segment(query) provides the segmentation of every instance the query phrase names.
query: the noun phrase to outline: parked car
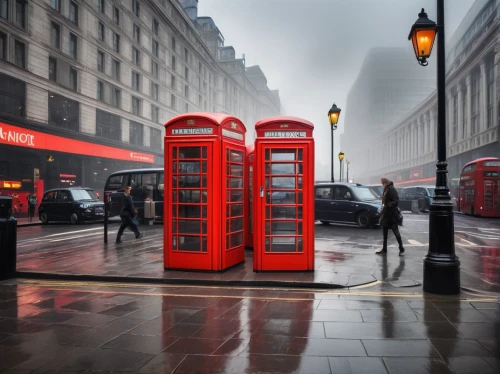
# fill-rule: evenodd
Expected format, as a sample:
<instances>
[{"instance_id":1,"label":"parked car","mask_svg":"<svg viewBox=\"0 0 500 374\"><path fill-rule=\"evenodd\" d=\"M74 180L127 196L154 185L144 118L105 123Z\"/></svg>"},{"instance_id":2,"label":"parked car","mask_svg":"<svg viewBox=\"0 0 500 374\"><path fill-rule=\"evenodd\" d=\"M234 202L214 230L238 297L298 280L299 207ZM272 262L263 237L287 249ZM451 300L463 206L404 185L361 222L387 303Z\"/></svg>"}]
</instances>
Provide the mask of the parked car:
<instances>
[{"instance_id":1,"label":"parked car","mask_svg":"<svg viewBox=\"0 0 500 374\"><path fill-rule=\"evenodd\" d=\"M94 190L89 188L81 187L73 187L69 188L62 188L47 190L44 195L38 210L40 220L44 225L51 221L68 221L73 224L77 224L89 220L99 220L104 218L104 203L99 200Z\"/></svg>"},{"instance_id":2,"label":"parked car","mask_svg":"<svg viewBox=\"0 0 500 374\"><path fill-rule=\"evenodd\" d=\"M354 223L363 228L372 226L378 227L382 205L380 200L377 200L368 187L357 184L347 183L335 183L331 182L315 184L315 219L326 225L331 222L344 223Z\"/></svg>"},{"instance_id":3,"label":"parked car","mask_svg":"<svg viewBox=\"0 0 500 374\"><path fill-rule=\"evenodd\" d=\"M402 192L398 191L400 200L400 210L409 210L416 213L420 212L424 212L428 210L434 196L435 186L414 186L402 188Z\"/></svg>"}]
</instances>

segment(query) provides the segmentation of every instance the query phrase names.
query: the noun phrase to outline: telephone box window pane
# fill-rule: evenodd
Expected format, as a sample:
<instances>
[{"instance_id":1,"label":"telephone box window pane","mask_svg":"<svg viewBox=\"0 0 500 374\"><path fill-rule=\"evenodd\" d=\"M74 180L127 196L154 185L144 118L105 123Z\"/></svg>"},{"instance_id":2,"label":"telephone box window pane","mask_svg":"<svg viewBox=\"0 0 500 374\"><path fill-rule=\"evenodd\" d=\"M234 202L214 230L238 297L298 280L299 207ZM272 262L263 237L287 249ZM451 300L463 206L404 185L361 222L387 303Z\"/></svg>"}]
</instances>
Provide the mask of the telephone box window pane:
<instances>
[{"instance_id":1,"label":"telephone box window pane","mask_svg":"<svg viewBox=\"0 0 500 374\"><path fill-rule=\"evenodd\" d=\"M267 200L266 198L268 204L295 204L296 202L296 196L295 192L274 191L276 192L268 193L267 198Z\"/></svg>"},{"instance_id":2,"label":"telephone box window pane","mask_svg":"<svg viewBox=\"0 0 500 374\"><path fill-rule=\"evenodd\" d=\"M207 218L207 208L206 206L202 206L202 218Z\"/></svg>"},{"instance_id":3,"label":"telephone box window pane","mask_svg":"<svg viewBox=\"0 0 500 374\"><path fill-rule=\"evenodd\" d=\"M265 241L265 250L266 252L270 252L271 250L270 238L266 238Z\"/></svg>"},{"instance_id":4,"label":"telephone box window pane","mask_svg":"<svg viewBox=\"0 0 500 374\"><path fill-rule=\"evenodd\" d=\"M226 187L229 188L243 188L243 179L241 178L228 178L226 182Z\"/></svg>"},{"instance_id":5,"label":"telephone box window pane","mask_svg":"<svg viewBox=\"0 0 500 374\"><path fill-rule=\"evenodd\" d=\"M173 158L177 158L177 147L174 147L173 150Z\"/></svg>"},{"instance_id":6,"label":"telephone box window pane","mask_svg":"<svg viewBox=\"0 0 500 374\"><path fill-rule=\"evenodd\" d=\"M298 252L303 252L303 238L296 238L297 242Z\"/></svg>"},{"instance_id":7,"label":"telephone box window pane","mask_svg":"<svg viewBox=\"0 0 500 374\"><path fill-rule=\"evenodd\" d=\"M183 159L188 158L200 158L200 147L180 147L179 150L180 153L179 158Z\"/></svg>"},{"instance_id":8,"label":"telephone box window pane","mask_svg":"<svg viewBox=\"0 0 500 374\"><path fill-rule=\"evenodd\" d=\"M228 173L229 175L236 176L243 176L243 165L230 164L230 173Z\"/></svg>"},{"instance_id":9,"label":"telephone box window pane","mask_svg":"<svg viewBox=\"0 0 500 374\"><path fill-rule=\"evenodd\" d=\"M230 239L231 247L235 247L240 246L243 244L243 234L240 232L241 233L237 233L230 235Z\"/></svg>"},{"instance_id":10,"label":"telephone box window pane","mask_svg":"<svg viewBox=\"0 0 500 374\"><path fill-rule=\"evenodd\" d=\"M303 187L303 179L302 177L298 177L298 189L302 189Z\"/></svg>"},{"instance_id":11,"label":"telephone box window pane","mask_svg":"<svg viewBox=\"0 0 500 374\"><path fill-rule=\"evenodd\" d=\"M196 221L192 220L179 220L178 227L178 232L184 234L200 234L201 230L201 222L197 220Z\"/></svg>"},{"instance_id":12,"label":"telephone box window pane","mask_svg":"<svg viewBox=\"0 0 500 374\"><path fill-rule=\"evenodd\" d=\"M179 236L179 241L178 248L179 250L188 251L200 251L201 243L200 237L198 236Z\"/></svg>"},{"instance_id":13,"label":"telephone box window pane","mask_svg":"<svg viewBox=\"0 0 500 374\"><path fill-rule=\"evenodd\" d=\"M296 151L295 149L289 150L291 149L273 149L272 151L272 155L271 160L274 161L295 161L296 159Z\"/></svg>"},{"instance_id":14,"label":"telephone box window pane","mask_svg":"<svg viewBox=\"0 0 500 374\"><path fill-rule=\"evenodd\" d=\"M227 197L226 201L229 202L242 202L243 200L243 195L242 191L235 190L237 191L227 191L226 196Z\"/></svg>"},{"instance_id":15,"label":"telephone box window pane","mask_svg":"<svg viewBox=\"0 0 500 374\"><path fill-rule=\"evenodd\" d=\"M207 194L206 190L203 190L202 194L201 198L202 196L202 202L205 203L207 202Z\"/></svg>"},{"instance_id":16,"label":"telephone box window pane","mask_svg":"<svg viewBox=\"0 0 500 374\"><path fill-rule=\"evenodd\" d=\"M276 219L296 219L296 207L273 207L271 211L271 217L269 218ZM268 218L270 217L265 217Z\"/></svg>"},{"instance_id":17,"label":"telephone box window pane","mask_svg":"<svg viewBox=\"0 0 500 374\"><path fill-rule=\"evenodd\" d=\"M176 191L172 191L172 200L174 203L177 202L177 193Z\"/></svg>"},{"instance_id":18,"label":"telephone box window pane","mask_svg":"<svg viewBox=\"0 0 500 374\"><path fill-rule=\"evenodd\" d=\"M298 192L298 204L303 204L303 200L302 196L303 198L303 194L302 192Z\"/></svg>"},{"instance_id":19,"label":"telephone box window pane","mask_svg":"<svg viewBox=\"0 0 500 374\"><path fill-rule=\"evenodd\" d=\"M199 206L179 205L179 212L178 217L181 218L200 218L200 208Z\"/></svg>"},{"instance_id":20,"label":"telephone box window pane","mask_svg":"<svg viewBox=\"0 0 500 374\"><path fill-rule=\"evenodd\" d=\"M228 157L228 161L238 163L243 163L243 152L241 152L227 149Z\"/></svg>"},{"instance_id":21,"label":"telephone box window pane","mask_svg":"<svg viewBox=\"0 0 500 374\"><path fill-rule=\"evenodd\" d=\"M243 205L241 204L230 204L232 205L227 205L226 210L226 214L228 218L231 217L235 217L244 215L243 214Z\"/></svg>"},{"instance_id":22,"label":"telephone box window pane","mask_svg":"<svg viewBox=\"0 0 500 374\"><path fill-rule=\"evenodd\" d=\"M296 226L296 222L294 221L285 222L279 221L280 222L273 221L272 223L272 227L273 235L295 235L297 231Z\"/></svg>"},{"instance_id":23,"label":"telephone box window pane","mask_svg":"<svg viewBox=\"0 0 500 374\"><path fill-rule=\"evenodd\" d=\"M175 219L173 219L172 224L172 232L175 233L177 232L177 220Z\"/></svg>"},{"instance_id":24,"label":"telephone box window pane","mask_svg":"<svg viewBox=\"0 0 500 374\"><path fill-rule=\"evenodd\" d=\"M178 239L177 236L173 236L172 241L172 246L173 250L177 250L178 249L177 246Z\"/></svg>"},{"instance_id":25,"label":"telephone box window pane","mask_svg":"<svg viewBox=\"0 0 500 374\"><path fill-rule=\"evenodd\" d=\"M207 171L207 163L206 161L202 161L202 173L206 173Z\"/></svg>"},{"instance_id":26,"label":"telephone box window pane","mask_svg":"<svg viewBox=\"0 0 500 374\"><path fill-rule=\"evenodd\" d=\"M243 219L241 218L236 218L228 221L229 225L229 232L234 232L238 231L243 230Z\"/></svg>"},{"instance_id":27,"label":"telephone box window pane","mask_svg":"<svg viewBox=\"0 0 500 374\"><path fill-rule=\"evenodd\" d=\"M271 251L274 252L296 252L296 238L294 237L273 237L271 240Z\"/></svg>"},{"instance_id":28,"label":"telephone box window pane","mask_svg":"<svg viewBox=\"0 0 500 374\"><path fill-rule=\"evenodd\" d=\"M181 174L186 174L199 173L200 167L200 162L198 161L181 161L183 162L179 162L179 169L178 173Z\"/></svg>"},{"instance_id":29,"label":"telephone box window pane","mask_svg":"<svg viewBox=\"0 0 500 374\"><path fill-rule=\"evenodd\" d=\"M298 151L298 159L299 161L303 161L303 151L304 150L300 149Z\"/></svg>"},{"instance_id":30,"label":"telephone box window pane","mask_svg":"<svg viewBox=\"0 0 500 374\"><path fill-rule=\"evenodd\" d=\"M268 220L268 222L266 222L265 227L265 234L267 235L271 235L271 224Z\"/></svg>"},{"instance_id":31,"label":"telephone box window pane","mask_svg":"<svg viewBox=\"0 0 500 374\"><path fill-rule=\"evenodd\" d=\"M299 206L298 209L298 217L296 218L301 219L303 218L303 208Z\"/></svg>"},{"instance_id":32,"label":"telephone box window pane","mask_svg":"<svg viewBox=\"0 0 500 374\"><path fill-rule=\"evenodd\" d=\"M202 158L207 158L207 147L203 146L202 149Z\"/></svg>"},{"instance_id":33,"label":"telephone box window pane","mask_svg":"<svg viewBox=\"0 0 500 374\"><path fill-rule=\"evenodd\" d=\"M173 205L172 208L172 215L173 217L177 217L177 205Z\"/></svg>"},{"instance_id":34,"label":"telephone box window pane","mask_svg":"<svg viewBox=\"0 0 500 374\"><path fill-rule=\"evenodd\" d=\"M266 206L266 214L265 218L267 219L271 218L271 208L270 206Z\"/></svg>"},{"instance_id":35,"label":"telephone box window pane","mask_svg":"<svg viewBox=\"0 0 500 374\"><path fill-rule=\"evenodd\" d=\"M193 203L199 203L200 201L200 190L178 190L179 192L179 200L180 202Z\"/></svg>"},{"instance_id":36,"label":"telephone box window pane","mask_svg":"<svg viewBox=\"0 0 500 374\"><path fill-rule=\"evenodd\" d=\"M207 185L207 178L204 174L202 177L202 187L205 187L206 189Z\"/></svg>"},{"instance_id":37,"label":"telephone box window pane","mask_svg":"<svg viewBox=\"0 0 500 374\"><path fill-rule=\"evenodd\" d=\"M270 151L271 150L267 149L265 151L265 160L268 161L270 160Z\"/></svg>"},{"instance_id":38,"label":"telephone box window pane","mask_svg":"<svg viewBox=\"0 0 500 374\"><path fill-rule=\"evenodd\" d=\"M202 225L202 234L207 234L207 221L203 220L201 223Z\"/></svg>"},{"instance_id":39,"label":"telephone box window pane","mask_svg":"<svg viewBox=\"0 0 500 374\"><path fill-rule=\"evenodd\" d=\"M207 252L207 239L206 237L202 237L202 252Z\"/></svg>"},{"instance_id":40,"label":"telephone box window pane","mask_svg":"<svg viewBox=\"0 0 500 374\"><path fill-rule=\"evenodd\" d=\"M295 177L273 177L272 180L272 188L289 189L295 189L296 187L295 181L296 183Z\"/></svg>"},{"instance_id":41,"label":"telephone box window pane","mask_svg":"<svg viewBox=\"0 0 500 374\"><path fill-rule=\"evenodd\" d=\"M297 222L298 228L298 235L302 235L303 234L302 223L303 222Z\"/></svg>"},{"instance_id":42,"label":"telephone box window pane","mask_svg":"<svg viewBox=\"0 0 500 374\"><path fill-rule=\"evenodd\" d=\"M303 174L303 165L304 164L300 163L296 166L298 166L298 174L301 175Z\"/></svg>"},{"instance_id":43,"label":"telephone box window pane","mask_svg":"<svg viewBox=\"0 0 500 374\"><path fill-rule=\"evenodd\" d=\"M271 173L269 174L276 175L291 174L295 174L295 165L294 163L290 164L286 163L275 163L273 164L267 164L267 165L271 165ZM265 169L269 172L269 166Z\"/></svg>"}]
</instances>

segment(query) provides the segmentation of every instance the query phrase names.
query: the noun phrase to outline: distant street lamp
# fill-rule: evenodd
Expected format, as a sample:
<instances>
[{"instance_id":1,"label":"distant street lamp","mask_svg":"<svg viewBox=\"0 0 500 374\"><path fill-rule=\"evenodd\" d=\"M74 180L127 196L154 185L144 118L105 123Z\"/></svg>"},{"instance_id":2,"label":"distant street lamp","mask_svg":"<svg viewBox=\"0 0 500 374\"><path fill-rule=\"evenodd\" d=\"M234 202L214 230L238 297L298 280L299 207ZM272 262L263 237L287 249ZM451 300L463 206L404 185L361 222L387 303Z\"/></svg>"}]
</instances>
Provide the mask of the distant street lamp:
<instances>
[{"instance_id":1,"label":"distant street lamp","mask_svg":"<svg viewBox=\"0 0 500 374\"><path fill-rule=\"evenodd\" d=\"M335 103L334 103L328 113L328 116L331 127L331 181L334 182L334 132L337 128L338 121L340 116L341 109L337 107Z\"/></svg>"},{"instance_id":2,"label":"distant street lamp","mask_svg":"<svg viewBox=\"0 0 500 374\"><path fill-rule=\"evenodd\" d=\"M429 249L424 261L423 291L438 294L460 294L460 264L459 259L455 254L453 205L447 184L446 135L445 80L445 47L444 0L437 0L437 25L428 19L424 10L419 14L419 18L412 27L408 39L412 41L418 62L423 66L427 65L426 58L430 56L436 32L438 31L437 58L437 109L438 113L437 130L437 163L435 196L429 208Z\"/></svg>"},{"instance_id":3,"label":"distant street lamp","mask_svg":"<svg viewBox=\"0 0 500 374\"><path fill-rule=\"evenodd\" d=\"M340 167L340 182L342 182L343 176L343 166L342 162L344 158L344 154L341 150L338 155Z\"/></svg>"},{"instance_id":4,"label":"distant street lamp","mask_svg":"<svg viewBox=\"0 0 500 374\"><path fill-rule=\"evenodd\" d=\"M346 182L350 183L349 178L349 167L350 161L348 160L345 161L347 166L346 170L347 168L346 172L347 170L346 177Z\"/></svg>"}]
</instances>

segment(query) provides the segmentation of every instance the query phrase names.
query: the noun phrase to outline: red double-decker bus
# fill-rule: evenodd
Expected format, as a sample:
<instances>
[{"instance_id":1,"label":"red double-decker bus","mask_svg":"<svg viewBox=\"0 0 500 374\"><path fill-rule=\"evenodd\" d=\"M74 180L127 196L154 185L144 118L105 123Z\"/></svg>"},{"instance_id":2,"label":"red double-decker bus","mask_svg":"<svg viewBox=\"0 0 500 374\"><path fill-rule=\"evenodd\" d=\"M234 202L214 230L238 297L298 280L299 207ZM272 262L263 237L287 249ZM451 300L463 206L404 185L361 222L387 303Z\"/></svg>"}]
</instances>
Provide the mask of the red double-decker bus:
<instances>
[{"instance_id":1,"label":"red double-decker bus","mask_svg":"<svg viewBox=\"0 0 500 374\"><path fill-rule=\"evenodd\" d=\"M460 176L460 204L459 208L461 212L475 216L490 217L500 217L500 159L496 158L480 158L466 164L463 169Z\"/></svg>"}]
</instances>

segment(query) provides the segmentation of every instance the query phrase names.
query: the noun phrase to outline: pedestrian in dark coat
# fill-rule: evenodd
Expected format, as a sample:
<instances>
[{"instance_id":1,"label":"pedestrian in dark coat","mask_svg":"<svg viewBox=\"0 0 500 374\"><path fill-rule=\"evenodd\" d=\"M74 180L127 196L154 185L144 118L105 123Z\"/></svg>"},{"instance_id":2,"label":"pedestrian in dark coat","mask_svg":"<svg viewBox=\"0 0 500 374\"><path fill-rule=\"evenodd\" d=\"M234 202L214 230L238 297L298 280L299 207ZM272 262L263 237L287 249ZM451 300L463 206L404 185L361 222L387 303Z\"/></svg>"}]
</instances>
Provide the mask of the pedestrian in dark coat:
<instances>
[{"instance_id":1,"label":"pedestrian in dark coat","mask_svg":"<svg viewBox=\"0 0 500 374\"><path fill-rule=\"evenodd\" d=\"M31 193L27 196L28 208L28 212L29 222L32 222L32 220L34 216L37 204L37 200L36 195L35 195Z\"/></svg>"},{"instance_id":2,"label":"pedestrian in dark coat","mask_svg":"<svg viewBox=\"0 0 500 374\"><path fill-rule=\"evenodd\" d=\"M399 244L399 255L403 256L405 251L399 231L398 226L402 224L402 220L400 218L400 212L398 207L399 201L398 193L394 186L393 182L386 178L382 178L381 182L384 187L382 198L383 207L380 220L380 224L383 228L383 247L376 252L376 254L382 254L387 253L387 240L389 227L392 230Z\"/></svg>"},{"instance_id":3,"label":"pedestrian in dark coat","mask_svg":"<svg viewBox=\"0 0 500 374\"><path fill-rule=\"evenodd\" d=\"M143 237L143 234L139 231L137 226L134 220L138 213L138 211L134 206L132 198L130 194L131 190L131 186L127 186L124 190L124 196L122 201L122 205L120 215L122 222L117 234L116 243L121 243L121 237L125 229L129 226L135 235L136 239L139 239Z\"/></svg>"}]
</instances>

